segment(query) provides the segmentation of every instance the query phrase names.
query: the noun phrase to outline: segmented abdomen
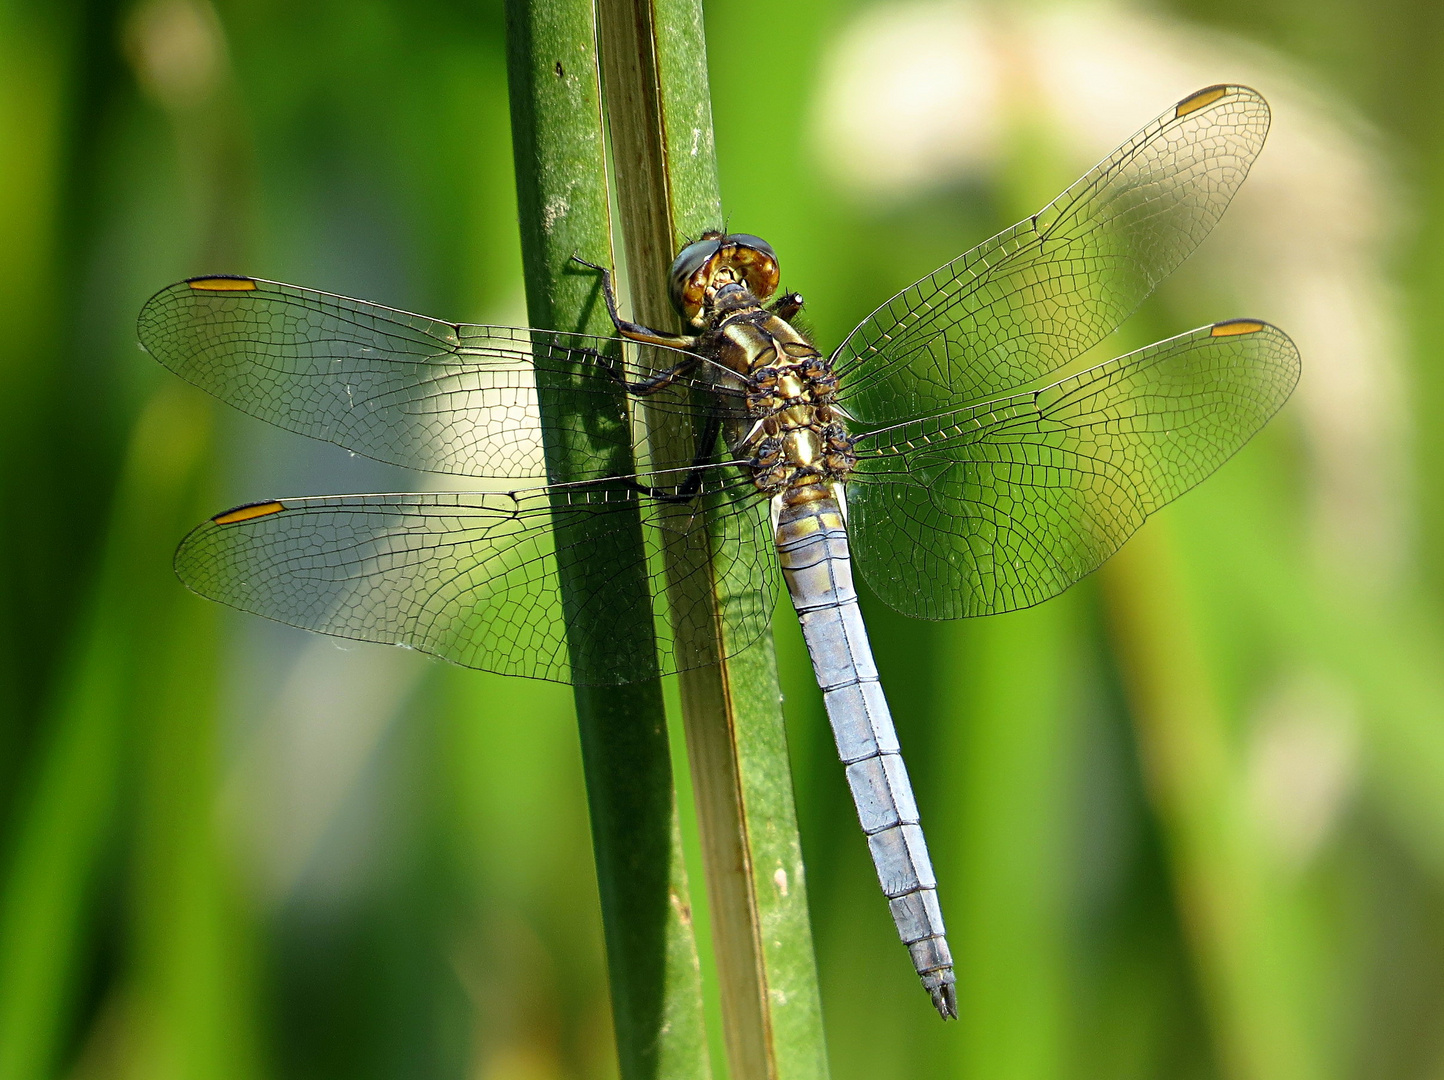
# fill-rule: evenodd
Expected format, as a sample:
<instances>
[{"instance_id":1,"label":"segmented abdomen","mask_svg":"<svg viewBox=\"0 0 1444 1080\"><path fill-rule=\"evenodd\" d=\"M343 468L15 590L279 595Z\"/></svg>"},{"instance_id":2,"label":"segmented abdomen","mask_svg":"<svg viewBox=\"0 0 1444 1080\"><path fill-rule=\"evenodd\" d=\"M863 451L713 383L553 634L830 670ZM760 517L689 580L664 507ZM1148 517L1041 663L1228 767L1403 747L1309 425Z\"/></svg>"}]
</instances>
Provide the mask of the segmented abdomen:
<instances>
[{"instance_id":1,"label":"segmented abdomen","mask_svg":"<svg viewBox=\"0 0 1444 1080\"><path fill-rule=\"evenodd\" d=\"M777 544L779 558L823 695L833 733L882 889L888 898L896 926L937 1009L946 1017L956 1016L954 977L933 875L915 801L871 651L854 588L846 528L840 506L834 496L814 487L777 495Z\"/></svg>"}]
</instances>

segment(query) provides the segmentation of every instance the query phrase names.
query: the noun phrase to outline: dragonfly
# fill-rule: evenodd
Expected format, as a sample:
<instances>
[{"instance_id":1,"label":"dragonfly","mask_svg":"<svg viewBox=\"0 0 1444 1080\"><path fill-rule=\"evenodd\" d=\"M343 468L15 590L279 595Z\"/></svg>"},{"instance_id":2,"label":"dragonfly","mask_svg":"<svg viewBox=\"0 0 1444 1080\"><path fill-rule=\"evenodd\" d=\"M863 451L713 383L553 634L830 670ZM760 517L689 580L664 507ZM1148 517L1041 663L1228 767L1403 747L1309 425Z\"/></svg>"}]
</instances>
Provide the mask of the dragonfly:
<instances>
[{"instance_id":1,"label":"dragonfly","mask_svg":"<svg viewBox=\"0 0 1444 1080\"><path fill-rule=\"evenodd\" d=\"M159 291L138 318L141 343L165 367L240 410L281 427L393 465L467 478L473 490L268 499L221 512L184 537L174 563L193 591L248 612L338 637L405 646L472 668L579 684L621 684L686 669L747 648L766 634L780 584L795 606L877 875L918 976L943 1018L957 1017L954 967L917 805L859 608L852 560L875 595L903 613L928 620L1020 610L1053 597L1101 565L1154 512L1213 473L1279 410L1299 379L1300 355L1287 334L1259 318L1218 321L1087 368L1083 355L1114 331L1215 226L1262 148L1271 118L1263 96L1242 85L1203 88L1169 108L1038 212L924 276L876 308L828 355L793 325L803 297L780 288L778 253L756 235L711 231L679 252L667 285L688 334L653 329L622 319L607 269L578 259L577 270L594 274L617 333L611 337L447 321L259 278L197 277ZM667 544L697 533L700 520L716 581L708 614L723 645L704 656L666 626L688 616L661 567ZM656 631L637 647L610 630L617 580L643 581ZM610 454L579 479L547 447L599 444ZM648 434L658 416L690 433L680 451L660 452Z\"/></svg>"}]
</instances>

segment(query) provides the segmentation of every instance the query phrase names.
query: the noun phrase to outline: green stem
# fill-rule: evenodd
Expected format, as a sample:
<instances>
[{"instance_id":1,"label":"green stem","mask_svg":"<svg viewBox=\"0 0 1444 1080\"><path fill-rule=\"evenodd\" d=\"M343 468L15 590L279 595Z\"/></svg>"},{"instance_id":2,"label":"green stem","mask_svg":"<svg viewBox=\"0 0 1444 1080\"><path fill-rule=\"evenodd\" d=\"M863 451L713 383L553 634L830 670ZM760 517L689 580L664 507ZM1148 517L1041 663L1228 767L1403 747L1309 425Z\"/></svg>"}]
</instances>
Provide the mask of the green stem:
<instances>
[{"instance_id":1,"label":"green stem","mask_svg":"<svg viewBox=\"0 0 1444 1080\"><path fill-rule=\"evenodd\" d=\"M178 591L163 555L183 522L194 520L194 487L209 444L209 413L193 398L170 392L158 395L138 421L119 487L96 593L57 685L57 699L45 718L45 743L15 828L13 846L0 869L0 1080L54 1075L71 1025L104 865L116 835L128 764L129 722L157 711L158 688L181 673L159 667L153 640L178 631L194 601ZM203 679L212 671L196 657L213 639L189 628L198 648L189 657L183 675ZM149 634L136 635L137 611L149 613ZM185 718L192 729L204 729L193 713Z\"/></svg>"},{"instance_id":2,"label":"green stem","mask_svg":"<svg viewBox=\"0 0 1444 1080\"><path fill-rule=\"evenodd\" d=\"M1111 637L1128 698L1149 792L1164 830L1187 931L1196 956L1224 1073L1245 1080L1317 1080L1331 1074L1307 1010L1309 967L1300 948L1298 930L1307 918L1298 907L1291 911L1287 882L1274 870L1255 821L1248 816L1231 727L1214 680L1168 523L1151 522L1110 562L1102 577Z\"/></svg>"},{"instance_id":3,"label":"green stem","mask_svg":"<svg viewBox=\"0 0 1444 1080\"><path fill-rule=\"evenodd\" d=\"M661 686L654 673L651 678L619 687L577 687L576 695L621 1072L624 1080L709 1077L699 971L676 808ZM593 10L587 0L507 0L508 64L522 241L529 316L538 328L611 335L613 330L598 299L596 276L571 262L572 255L610 264L610 229ZM574 672L607 670L609 648L625 655L653 655L653 627L640 515L632 529L601 540L576 527L557 530L558 562ZM550 426L580 433L567 444L552 439L545 448L549 473L556 480L583 480L632 471L629 432L617 429L615 403L603 403L589 422ZM589 563L637 567L608 584L612 594L588 612L575 604L573 584ZM592 395L567 393L566 377L537 379L542 415L556 416ZM603 611L606 626L588 625Z\"/></svg>"},{"instance_id":4,"label":"green stem","mask_svg":"<svg viewBox=\"0 0 1444 1080\"><path fill-rule=\"evenodd\" d=\"M731 580L733 570L710 563L710 543L703 522L684 528L690 508L680 507L670 520L665 551L672 611L710 617L674 619L677 655L712 658L680 675L681 699L706 872L729 1063L734 1080L800 1080L828 1075L820 1005L776 663L770 637L733 658L717 611L726 596L756 588L752 580ZM598 0L598 18L621 229L627 247L630 295L638 320L661 329L682 329L665 291L671 261L686 239L723 223L715 159L701 6L698 0ZM655 459L688 461L697 434L672 411L654 410L648 417Z\"/></svg>"}]
</instances>

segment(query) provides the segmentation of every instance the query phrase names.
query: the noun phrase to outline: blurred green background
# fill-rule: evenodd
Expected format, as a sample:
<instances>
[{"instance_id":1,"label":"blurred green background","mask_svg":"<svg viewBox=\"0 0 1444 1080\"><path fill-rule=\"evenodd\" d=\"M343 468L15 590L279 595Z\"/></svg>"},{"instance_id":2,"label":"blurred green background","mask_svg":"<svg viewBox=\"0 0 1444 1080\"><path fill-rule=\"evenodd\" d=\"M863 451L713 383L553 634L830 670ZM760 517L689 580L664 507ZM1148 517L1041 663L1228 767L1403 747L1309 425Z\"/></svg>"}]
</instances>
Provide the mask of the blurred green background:
<instances>
[{"instance_id":1,"label":"blurred green background","mask_svg":"<svg viewBox=\"0 0 1444 1080\"><path fill-rule=\"evenodd\" d=\"M969 624L915 624L869 601L867 615L927 824L958 967L963 1021L941 1025L919 990L879 895L791 614L778 617L778 639L833 1075L842 1078L1444 1078L1444 427L1444 8L1433 0L1182 0L1149 4L717 0L706 4L717 139L729 225L770 239L825 349L892 291L1038 206L1162 109L1203 84L1247 81L1274 103L1274 132L1255 173L1214 237L1111 343L1114 353L1225 316L1262 316L1287 328L1304 352L1305 379L1284 414L1216 477L1153 520L1103 572L1041 608ZM500 4L491 0L140 0L0 1L0 1015L0 1079L438 1077L514 1080L615 1076L595 885L569 689L453 669L398 650L334 643L226 612L187 594L169 573L170 551L189 525L229 504L279 495L394 489L389 471L227 412L163 371L135 346L134 314L162 284L203 271L260 274L461 320L523 321Z\"/></svg>"}]
</instances>

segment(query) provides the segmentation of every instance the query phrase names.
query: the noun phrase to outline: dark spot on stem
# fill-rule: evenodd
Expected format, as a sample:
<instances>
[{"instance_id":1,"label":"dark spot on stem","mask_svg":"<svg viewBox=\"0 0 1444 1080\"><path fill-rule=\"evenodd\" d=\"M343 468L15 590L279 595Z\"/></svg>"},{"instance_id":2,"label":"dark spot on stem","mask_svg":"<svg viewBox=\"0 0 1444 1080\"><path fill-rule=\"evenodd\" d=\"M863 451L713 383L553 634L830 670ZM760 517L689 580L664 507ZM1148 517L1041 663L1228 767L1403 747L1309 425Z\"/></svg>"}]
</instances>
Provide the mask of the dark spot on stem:
<instances>
[{"instance_id":1,"label":"dark spot on stem","mask_svg":"<svg viewBox=\"0 0 1444 1080\"><path fill-rule=\"evenodd\" d=\"M555 73L559 78L564 77L565 72L562 64L560 60L558 60L555 65Z\"/></svg>"}]
</instances>

